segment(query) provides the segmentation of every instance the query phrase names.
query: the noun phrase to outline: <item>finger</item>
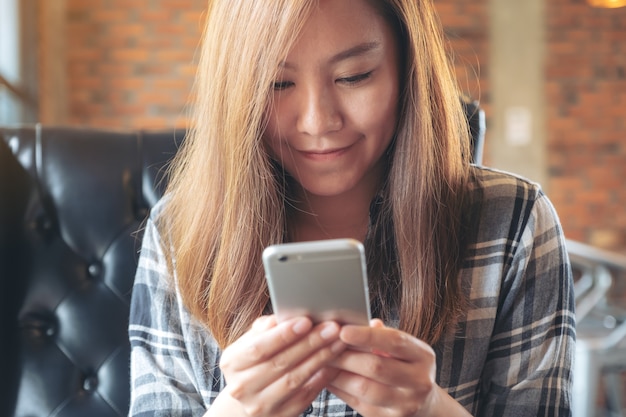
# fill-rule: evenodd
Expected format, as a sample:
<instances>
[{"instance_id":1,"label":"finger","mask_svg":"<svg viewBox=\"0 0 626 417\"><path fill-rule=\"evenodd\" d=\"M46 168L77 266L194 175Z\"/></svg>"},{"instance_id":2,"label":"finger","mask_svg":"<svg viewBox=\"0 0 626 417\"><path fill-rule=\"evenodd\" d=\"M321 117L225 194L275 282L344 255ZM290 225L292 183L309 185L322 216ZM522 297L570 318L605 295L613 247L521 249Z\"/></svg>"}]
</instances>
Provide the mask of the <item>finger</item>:
<instances>
[{"instance_id":1,"label":"finger","mask_svg":"<svg viewBox=\"0 0 626 417\"><path fill-rule=\"evenodd\" d=\"M329 384L329 388L333 388L341 391L355 398L360 398L362 402L366 402L370 404L375 404L379 406L391 405L398 401L397 395L402 391L397 384L391 385L378 379L374 379L358 374L343 370Z\"/></svg>"},{"instance_id":2,"label":"finger","mask_svg":"<svg viewBox=\"0 0 626 417\"><path fill-rule=\"evenodd\" d=\"M289 398L301 391L313 393L317 394L330 380L338 375L340 370L326 366L347 347L338 339L334 343L317 350L314 354L307 358L289 372L283 373L279 379L273 384L269 385L266 390L267 395L273 395L291 393L285 397Z\"/></svg>"},{"instance_id":3,"label":"finger","mask_svg":"<svg viewBox=\"0 0 626 417\"><path fill-rule=\"evenodd\" d=\"M240 370L236 381L229 381L234 387L232 393L235 398L242 399L264 390L272 396L272 392L282 395L296 387L300 387L316 372L329 361L337 356L346 347L338 338L340 329L338 324L331 322L318 325L305 337L264 361L246 369ZM278 391L273 391L271 386L279 386ZM335 345L330 345L334 342L339 342Z\"/></svg>"},{"instance_id":4,"label":"finger","mask_svg":"<svg viewBox=\"0 0 626 417\"><path fill-rule=\"evenodd\" d=\"M375 319L370 320L370 327L377 328L384 328L385 326L384 322L380 319L377 318Z\"/></svg>"},{"instance_id":5,"label":"finger","mask_svg":"<svg viewBox=\"0 0 626 417\"><path fill-rule=\"evenodd\" d=\"M336 378L340 371L334 368L324 367L317 371L304 385L301 389L297 391L297 396L302 398L297 400L302 404L309 405L325 387L329 385L332 380ZM300 408L300 412L298 415L304 411ZM291 397L295 399L295 395ZM287 401L291 402L291 398Z\"/></svg>"},{"instance_id":6,"label":"finger","mask_svg":"<svg viewBox=\"0 0 626 417\"><path fill-rule=\"evenodd\" d=\"M331 361L331 366L335 367L343 371L349 375L353 375L368 379L384 385L391 386L396 388L409 387L422 384L429 384L431 376L435 369L434 363L414 363L402 361L395 358L387 357L373 353L358 351L351 349L346 351Z\"/></svg>"},{"instance_id":7,"label":"finger","mask_svg":"<svg viewBox=\"0 0 626 417\"><path fill-rule=\"evenodd\" d=\"M383 414L370 403L368 397L354 395L347 391L341 388L341 386L333 384L336 379L331 384L327 386L328 391L335 395L353 409L359 413L359 415L371 415L382 416Z\"/></svg>"},{"instance_id":8,"label":"finger","mask_svg":"<svg viewBox=\"0 0 626 417\"><path fill-rule=\"evenodd\" d=\"M347 404L360 415L375 416L380 416L414 415L423 407L423 399L411 396L407 396L405 391L399 391L392 388L388 390L382 390L376 394L374 389L367 390L368 395L360 395L360 391L349 392L349 388L345 391L341 386L329 385L327 389Z\"/></svg>"},{"instance_id":9,"label":"finger","mask_svg":"<svg viewBox=\"0 0 626 417\"><path fill-rule=\"evenodd\" d=\"M303 338L312 329L312 323L310 319L304 317L296 318L280 323L276 324L274 319L270 317L254 323L252 328L243 336L224 350L219 366L231 371L237 371L250 368L250 367L263 362L288 346Z\"/></svg>"},{"instance_id":10,"label":"finger","mask_svg":"<svg viewBox=\"0 0 626 417\"><path fill-rule=\"evenodd\" d=\"M287 373L304 361L312 356L315 352L337 340L339 336L340 328L338 324L334 322L327 322L318 325L307 335L303 338L255 367L255 371L263 375L277 374L281 375Z\"/></svg>"},{"instance_id":11,"label":"finger","mask_svg":"<svg viewBox=\"0 0 626 417\"><path fill-rule=\"evenodd\" d=\"M385 326L384 322L382 320L378 319L372 319L370 322L370 327L375 328L384 328ZM390 357L390 355L383 351L373 348L369 350L375 354L380 355L378 356Z\"/></svg>"},{"instance_id":12,"label":"finger","mask_svg":"<svg viewBox=\"0 0 626 417\"><path fill-rule=\"evenodd\" d=\"M355 347L359 350L366 351L374 351L380 353L384 353L388 356L405 361L410 362L425 360L430 360L434 355L432 348L424 342L404 332L391 328L386 328L347 325L342 328L340 335L341 340L347 344Z\"/></svg>"},{"instance_id":13,"label":"finger","mask_svg":"<svg viewBox=\"0 0 626 417\"><path fill-rule=\"evenodd\" d=\"M276 325L277 321L275 315L265 315L256 319L253 323L251 330L254 333L258 333L266 330Z\"/></svg>"},{"instance_id":14,"label":"finger","mask_svg":"<svg viewBox=\"0 0 626 417\"><path fill-rule=\"evenodd\" d=\"M284 416L290 416L301 415L304 411L313 401L322 389L340 372L332 368L322 368L317 372L299 389L290 395L283 398L283 402L275 403L268 401L269 396L265 395L263 399L247 406L243 404L239 403L244 409L247 415L261 415ZM231 389L227 385L226 390Z\"/></svg>"},{"instance_id":15,"label":"finger","mask_svg":"<svg viewBox=\"0 0 626 417\"><path fill-rule=\"evenodd\" d=\"M277 408L286 415L301 415L306 407L308 407L321 391L325 387L338 375L340 371L336 369L328 367L323 367L313 374L302 387L294 391L294 393L287 397L286 401ZM337 343L345 347L341 342Z\"/></svg>"},{"instance_id":16,"label":"finger","mask_svg":"<svg viewBox=\"0 0 626 417\"><path fill-rule=\"evenodd\" d=\"M393 415L413 415L424 406L436 386L433 374L430 378L427 373L420 373L419 369L407 372L397 368L404 373L387 373L384 378L374 377L370 378L345 371L340 372L327 386L328 390L336 395L349 405L361 415L372 415L381 416L394 410ZM415 375L412 380L406 377L411 374ZM403 363L395 360L397 364ZM401 410L405 411L399 414Z\"/></svg>"},{"instance_id":17,"label":"finger","mask_svg":"<svg viewBox=\"0 0 626 417\"><path fill-rule=\"evenodd\" d=\"M273 315L263 315L265 316L258 317L253 323L249 330L241 336L239 340L243 341L248 340L254 337L259 334L264 332L273 327L277 325L276 317Z\"/></svg>"}]
</instances>

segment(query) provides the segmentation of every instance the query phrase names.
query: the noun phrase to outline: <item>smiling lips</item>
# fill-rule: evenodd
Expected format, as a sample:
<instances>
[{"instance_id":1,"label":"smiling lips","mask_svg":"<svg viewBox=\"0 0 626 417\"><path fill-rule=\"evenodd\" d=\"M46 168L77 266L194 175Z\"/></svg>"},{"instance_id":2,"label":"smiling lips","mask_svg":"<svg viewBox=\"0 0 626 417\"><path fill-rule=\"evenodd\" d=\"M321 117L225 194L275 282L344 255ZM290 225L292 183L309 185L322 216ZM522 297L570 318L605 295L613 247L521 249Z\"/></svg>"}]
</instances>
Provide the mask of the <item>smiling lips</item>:
<instances>
[{"instance_id":1,"label":"smiling lips","mask_svg":"<svg viewBox=\"0 0 626 417\"><path fill-rule=\"evenodd\" d=\"M343 148L315 151L316 150L310 151L299 151L305 158L316 161L326 161L334 159L339 157L347 152L353 146L351 145Z\"/></svg>"}]
</instances>

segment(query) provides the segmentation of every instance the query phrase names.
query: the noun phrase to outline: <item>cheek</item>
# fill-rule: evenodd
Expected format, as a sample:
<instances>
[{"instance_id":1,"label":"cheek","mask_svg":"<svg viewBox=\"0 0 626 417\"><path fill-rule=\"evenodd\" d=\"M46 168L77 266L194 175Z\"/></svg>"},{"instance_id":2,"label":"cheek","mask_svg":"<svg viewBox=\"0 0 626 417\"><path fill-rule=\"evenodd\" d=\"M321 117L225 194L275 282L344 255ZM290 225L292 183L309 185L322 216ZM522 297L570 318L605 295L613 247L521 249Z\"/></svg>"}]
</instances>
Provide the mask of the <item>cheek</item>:
<instances>
[{"instance_id":1,"label":"cheek","mask_svg":"<svg viewBox=\"0 0 626 417\"><path fill-rule=\"evenodd\" d=\"M387 134L390 139L394 134L398 123L400 108L400 102L399 87L396 83L390 86L390 92L384 107L380 111L381 123L384 124Z\"/></svg>"},{"instance_id":2,"label":"cheek","mask_svg":"<svg viewBox=\"0 0 626 417\"><path fill-rule=\"evenodd\" d=\"M363 130L376 137L379 137L381 141L388 143L394 133L397 124L399 103L398 102L398 95L392 90L386 90L368 97L355 107L353 113L355 120L359 120L359 123Z\"/></svg>"}]
</instances>

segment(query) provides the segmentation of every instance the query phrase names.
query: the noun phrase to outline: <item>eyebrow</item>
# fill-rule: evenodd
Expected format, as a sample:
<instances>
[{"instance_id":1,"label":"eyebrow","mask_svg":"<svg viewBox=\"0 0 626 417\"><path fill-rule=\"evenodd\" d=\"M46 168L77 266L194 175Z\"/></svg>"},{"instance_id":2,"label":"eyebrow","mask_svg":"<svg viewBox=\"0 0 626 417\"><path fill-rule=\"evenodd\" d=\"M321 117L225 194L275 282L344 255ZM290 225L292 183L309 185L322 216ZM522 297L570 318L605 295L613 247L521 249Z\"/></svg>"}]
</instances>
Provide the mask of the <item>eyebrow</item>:
<instances>
[{"instance_id":1,"label":"eyebrow","mask_svg":"<svg viewBox=\"0 0 626 417\"><path fill-rule=\"evenodd\" d=\"M370 52L381 48L381 43L378 41L372 41L359 44L338 53L330 58L329 63L334 64L347 59L351 58L365 55ZM284 68L293 68L293 65L286 62L283 62L279 65Z\"/></svg>"},{"instance_id":2,"label":"eyebrow","mask_svg":"<svg viewBox=\"0 0 626 417\"><path fill-rule=\"evenodd\" d=\"M380 48L381 44L377 40L372 42L368 42L357 45L339 53L333 56L330 60L331 63L336 63L352 57L361 56L366 54L372 51Z\"/></svg>"}]
</instances>

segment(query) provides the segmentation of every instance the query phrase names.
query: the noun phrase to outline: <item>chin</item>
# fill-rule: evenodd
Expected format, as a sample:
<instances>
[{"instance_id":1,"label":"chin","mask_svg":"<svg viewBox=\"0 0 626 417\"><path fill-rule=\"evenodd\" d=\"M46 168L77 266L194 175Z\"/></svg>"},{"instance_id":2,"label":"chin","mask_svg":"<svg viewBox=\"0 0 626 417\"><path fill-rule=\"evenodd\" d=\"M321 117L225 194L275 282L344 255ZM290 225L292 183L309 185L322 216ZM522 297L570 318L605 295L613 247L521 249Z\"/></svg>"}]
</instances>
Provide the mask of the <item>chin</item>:
<instances>
[{"instance_id":1,"label":"chin","mask_svg":"<svg viewBox=\"0 0 626 417\"><path fill-rule=\"evenodd\" d=\"M321 197L335 197L340 196L349 192L354 189L354 184L350 183L343 182L340 184L336 182L318 182L314 184L300 183L302 187L307 194L314 195Z\"/></svg>"}]
</instances>

